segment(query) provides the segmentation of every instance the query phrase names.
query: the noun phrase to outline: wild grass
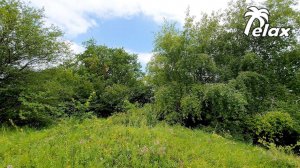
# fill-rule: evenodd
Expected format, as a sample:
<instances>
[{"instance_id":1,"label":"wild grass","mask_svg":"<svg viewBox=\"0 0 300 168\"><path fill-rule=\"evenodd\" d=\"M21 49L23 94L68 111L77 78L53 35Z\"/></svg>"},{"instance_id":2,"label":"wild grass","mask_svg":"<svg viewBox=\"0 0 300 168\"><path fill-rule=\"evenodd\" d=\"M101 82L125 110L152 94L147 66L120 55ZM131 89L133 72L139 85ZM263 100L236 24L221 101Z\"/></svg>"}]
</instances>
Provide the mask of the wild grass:
<instances>
[{"instance_id":1,"label":"wild grass","mask_svg":"<svg viewBox=\"0 0 300 168\"><path fill-rule=\"evenodd\" d=\"M26 129L11 130L3 127L0 132L0 167L8 167L12 168L25 167L51 167L55 168L64 167L155 167L248 167L269 167L273 168L278 167L300 167L300 160L297 156L289 155L273 150L268 150L250 145L232 141L224 138L216 134L211 134L198 130L192 130L179 126L172 126L162 123L157 123L150 126L132 115L120 115L107 119L87 119L82 122L75 120L66 120L61 122L57 125L50 128L40 130Z\"/></svg>"}]
</instances>

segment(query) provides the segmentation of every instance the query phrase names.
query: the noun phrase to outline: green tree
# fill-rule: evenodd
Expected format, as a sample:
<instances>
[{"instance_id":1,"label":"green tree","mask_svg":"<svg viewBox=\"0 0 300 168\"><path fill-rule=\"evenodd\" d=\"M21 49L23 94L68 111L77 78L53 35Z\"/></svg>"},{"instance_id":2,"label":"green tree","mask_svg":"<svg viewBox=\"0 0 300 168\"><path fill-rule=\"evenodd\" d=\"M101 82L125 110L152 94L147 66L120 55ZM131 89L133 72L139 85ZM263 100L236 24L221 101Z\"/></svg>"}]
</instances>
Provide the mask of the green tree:
<instances>
[{"instance_id":1,"label":"green tree","mask_svg":"<svg viewBox=\"0 0 300 168\"><path fill-rule=\"evenodd\" d=\"M70 68L65 68L61 66L37 72L32 72L30 78L31 80L27 82L26 86L27 87L23 89L18 98L19 106L16 112L18 116L16 124L23 125L28 125L37 127L44 126L50 124L57 119L71 116L78 117L85 117L89 115L90 109L90 103L94 98L94 92L93 85L87 79L83 77L78 75L75 71Z\"/></svg>"},{"instance_id":2,"label":"green tree","mask_svg":"<svg viewBox=\"0 0 300 168\"><path fill-rule=\"evenodd\" d=\"M46 27L44 23L44 18L43 11L35 9L20 1L16 0L2 0L0 3L0 122L8 121L8 117L12 119L16 118L16 114L14 110L19 107L18 96L26 82L27 77L30 76L30 72L34 69L39 69L46 65L46 63L51 63L57 58L66 54L68 48L64 42L59 39L63 33L53 26Z\"/></svg>"},{"instance_id":3,"label":"green tree","mask_svg":"<svg viewBox=\"0 0 300 168\"><path fill-rule=\"evenodd\" d=\"M140 65L137 61L137 55L127 53L124 49L120 48L109 48L105 46L98 46L94 40L86 41L86 49L83 54L78 55L78 73L83 76L86 76L88 80L92 83L96 94L96 98L91 103L91 109L99 116L109 116L114 112L118 112L124 110L124 103L128 100L134 101L144 93L135 88L143 87L143 75L140 69Z\"/></svg>"},{"instance_id":4,"label":"green tree","mask_svg":"<svg viewBox=\"0 0 300 168\"><path fill-rule=\"evenodd\" d=\"M258 6L259 10L263 7L269 9L269 24L273 27L288 27L292 30L289 37L253 37L250 32L248 37L244 32L248 19L244 17L248 7L254 5L243 0L231 1L226 10L203 15L200 21L196 21L194 17L187 14L183 28L179 28L173 23L167 23L163 25L161 31L156 35L154 53L154 57L148 66L149 78L154 88L156 109L161 119L188 125L189 122L213 126L217 125L223 129L228 129L234 132L242 133L248 119L257 114L262 114L271 109L283 109L294 117L298 117L297 111L299 96L298 88L299 66L299 28L300 12L296 8L296 0L268 0ZM259 25L259 20L255 19L250 30ZM192 115L191 119L198 119L189 121L182 119L187 115ZM200 87L195 91L194 86Z\"/></svg>"}]
</instances>

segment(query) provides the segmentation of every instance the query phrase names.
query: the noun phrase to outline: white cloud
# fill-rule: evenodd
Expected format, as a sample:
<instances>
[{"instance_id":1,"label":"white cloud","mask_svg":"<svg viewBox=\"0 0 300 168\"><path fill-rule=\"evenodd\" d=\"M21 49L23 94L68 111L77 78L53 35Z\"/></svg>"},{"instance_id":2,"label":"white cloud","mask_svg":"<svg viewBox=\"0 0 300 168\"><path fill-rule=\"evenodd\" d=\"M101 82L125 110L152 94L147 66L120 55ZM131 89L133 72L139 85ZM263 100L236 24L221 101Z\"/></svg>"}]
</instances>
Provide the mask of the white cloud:
<instances>
[{"instance_id":1,"label":"white cloud","mask_svg":"<svg viewBox=\"0 0 300 168\"><path fill-rule=\"evenodd\" d=\"M98 25L95 20L96 18L107 19L117 17L121 17L125 18L141 14L148 16L158 23L160 23L164 18L182 23L184 20L186 8L190 7L191 14L195 15L199 15L203 12L209 12L223 8L224 8L229 1L221 0L211 0L207 1L193 0L176 0L178 1L170 0L115 0L69 0L31 0L32 5L40 8L44 7L46 16L47 16L49 23L57 25L63 29L68 34L66 35L75 36L84 33L90 28Z\"/></svg>"},{"instance_id":2,"label":"white cloud","mask_svg":"<svg viewBox=\"0 0 300 168\"><path fill-rule=\"evenodd\" d=\"M153 53L137 53L138 55L138 61L142 64L147 64L151 59L153 55Z\"/></svg>"},{"instance_id":3,"label":"white cloud","mask_svg":"<svg viewBox=\"0 0 300 168\"><path fill-rule=\"evenodd\" d=\"M145 69L147 64L151 59L153 55L153 53L151 52L146 53L148 52L136 52L130 49L125 49L126 52L133 54L137 54L138 58L137 58L139 63L142 65L142 69Z\"/></svg>"},{"instance_id":4,"label":"white cloud","mask_svg":"<svg viewBox=\"0 0 300 168\"><path fill-rule=\"evenodd\" d=\"M85 48L83 46L76 43L75 42L67 41L70 45L70 49L72 50L74 54L79 54L84 52Z\"/></svg>"},{"instance_id":5,"label":"white cloud","mask_svg":"<svg viewBox=\"0 0 300 168\"><path fill-rule=\"evenodd\" d=\"M75 36L86 32L90 28L97 26L95 19L100 18L104 19L118 17L130 17L134 15L142 14L151 17L155 21L160 23L165 18L169 20L174 20L183 23L186 9L190 6L190 11L192 15L199 16L203 12L208 13L214 10L224 9L231 0L211 0L207 1L201 0L130 0L61 0L23 0L26 1L31 1L33 5L40 8L44 7L46 15L50 23L57 25L63 29L68 35ZM265 0L254 0L254 2L261 2ZM247 0L248 3L253 0Z\"/></svg>"},{"instance_id":6,"label":"white cloud","mask_svg":"<svg viewBox=\"0 0 300 168\"><path fill-rule=\"evenodd\" d=\"M147 64L151 59L153 57L153 53L137 53L138 57L138 63L139 61L142 67L142 70L145 71L146 69Z\"/></svg>"}]
</instances>

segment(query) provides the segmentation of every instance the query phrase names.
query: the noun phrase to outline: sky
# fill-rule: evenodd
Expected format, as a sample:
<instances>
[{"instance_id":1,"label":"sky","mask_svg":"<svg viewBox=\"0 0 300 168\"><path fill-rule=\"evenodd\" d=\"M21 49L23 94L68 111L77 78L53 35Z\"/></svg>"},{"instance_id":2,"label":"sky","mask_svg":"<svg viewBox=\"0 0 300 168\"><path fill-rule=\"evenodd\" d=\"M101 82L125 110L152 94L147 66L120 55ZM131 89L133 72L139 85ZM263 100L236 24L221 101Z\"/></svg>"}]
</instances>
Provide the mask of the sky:
<instances>
[{"instance_id":1,"label":"sky","mask_svg":"<svg viewBox=\"0 0 300 168\"><path fill-rule=\"evenodd\" d=\"M155 33L159 31L164 20L174 21L181 25L183 24L186 10L190 8L190 14L199 17L203 13L208 13L226 8L227 4L230 0L211 0L207 1L203 0L27 0L31 5L38 8L44 8L47 24L53 24L57 26L65 32L64 38L72 44L71 47L75 53L80 53L84 51L83 42L91 38L95 39L98 44L105 45L112 47L122 47L128 52L138 54L138 59L144 68L146 64L151 58L152 54L154 37ZM254 0L256 3L262 0Z\"/></svg>"}]
</instances>

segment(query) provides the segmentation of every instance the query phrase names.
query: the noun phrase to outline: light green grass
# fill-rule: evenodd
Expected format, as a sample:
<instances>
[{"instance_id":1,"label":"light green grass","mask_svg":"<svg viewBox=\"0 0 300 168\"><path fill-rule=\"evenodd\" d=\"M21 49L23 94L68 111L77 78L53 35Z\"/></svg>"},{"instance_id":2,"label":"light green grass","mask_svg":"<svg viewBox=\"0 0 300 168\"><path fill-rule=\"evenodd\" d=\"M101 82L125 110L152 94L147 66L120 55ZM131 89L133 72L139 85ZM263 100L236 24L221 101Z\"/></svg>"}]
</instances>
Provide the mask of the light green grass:
<instances>
[{"instance_id":1,"label":"light green grass","mask_svg":"<svg viewBox=\"0 0 300 168\"><path fill-rule=\"evenodd\" d=\"M262 167L300 167L300 160L295 156L288 155L275 151L268 151L261 148L232 141L221 137L215 134L210 134L197 130L192 130L178 126L171 126L160 124L152 128L144 126L137 127L125 126L121 124L117 124L111 119L91 119L80 123L73 121L65 121L56 126L42 130L32 130L28 129L16 131L8 131L3 128L0 132L0 167L43 167L47 168L74 167L158 167Z\"/></svg>"}]
</instances>

